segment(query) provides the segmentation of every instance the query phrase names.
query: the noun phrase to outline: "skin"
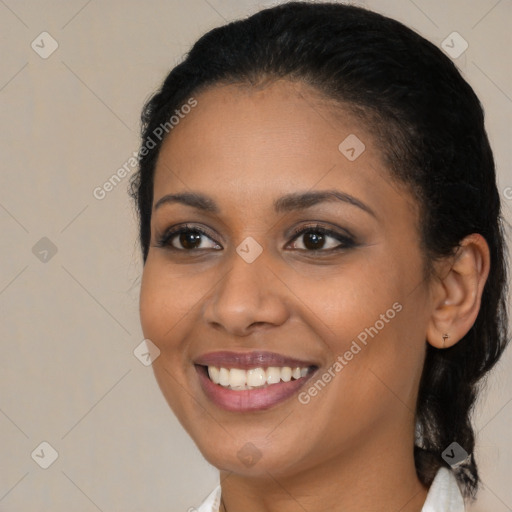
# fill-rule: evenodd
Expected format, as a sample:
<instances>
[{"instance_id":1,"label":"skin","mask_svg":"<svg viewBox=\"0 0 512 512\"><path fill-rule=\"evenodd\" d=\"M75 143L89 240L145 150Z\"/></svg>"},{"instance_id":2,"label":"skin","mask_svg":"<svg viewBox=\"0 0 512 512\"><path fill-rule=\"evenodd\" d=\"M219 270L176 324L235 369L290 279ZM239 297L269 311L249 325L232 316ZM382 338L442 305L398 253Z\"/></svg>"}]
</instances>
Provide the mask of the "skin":
<instances>
[{"instance_id":1,"label":"skin","mask_svg":"<svg viewBox=\"0 0 512 512\"><path fill-rule=\"evenodd\" d=\"M215 86L197 95L197 106L176 126L163 144L155 171L154 204L167 193L198 192L211 197L221 210L216 215L180 203L165 204L152 212L150 249L143 273L140 304L142 331L162 351L152 367L165 398L206 459L221 471L223 510L255 512L264 511L421 511L428 490L416 476L413 457L415 404L427 341L440 349L447 332L446 348L461 339L475 321L489 265L488 247L482 237L474 234L464 240L457 255L436 265L437 276L426 280L420 242L418 205L408 189L391 180L382 155L365 126L344 108L334 107L306 85L279 80L258 88L238 85ZM317 363L319 378L365 329L373 325L397 302L403 307L308 404L301 404L295 396L268 410L245 413L223 411L204 395L192 361L199 355L218 350L248 351L267 350ZM345 202L323 202L303 210L276 214L272 202L286 193L335 189L355 197L370 208L373 214ZM169 227L186 223L208 229L212 236L202 236L201 249L184 249L178 235L172 240L176 250L157 246L158 239ZM341 243L331 236L314 252L307 232L294 239L291 230L314 222L355 238L355 246L328 252ZM355 161L349 161L337 147L350 134L356 134L367 148ZM250 265L235 250L250 235L264 250ZM236 454L249 442L258 460L249 466Z\"/></svg>"}]
</instances>

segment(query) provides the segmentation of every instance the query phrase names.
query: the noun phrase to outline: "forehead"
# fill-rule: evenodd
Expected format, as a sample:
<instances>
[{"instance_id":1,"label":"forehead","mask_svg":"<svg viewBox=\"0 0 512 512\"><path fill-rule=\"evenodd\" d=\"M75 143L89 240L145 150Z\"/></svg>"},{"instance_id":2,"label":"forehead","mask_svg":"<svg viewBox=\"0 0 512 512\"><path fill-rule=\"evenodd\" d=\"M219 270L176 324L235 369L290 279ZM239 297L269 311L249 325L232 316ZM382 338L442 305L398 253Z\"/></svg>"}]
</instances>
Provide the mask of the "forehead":
<instances>
[{"instance_id":1,"label":"forehead","mask_svg":"<svg viewBox=\"0 0 512 512\"><path fill-rule=\"evenodd\" d=\"M381 154L364 125L346 108L324 99L314 90L303 84L279 80L263 87L242 86L233 84L212 87L196 96L197 105L187 114L183 116L162 145L155 173L155 202L162 194L189 189L203 192L225 201L237 199L238 205L271 195L276 196L298 189L305 190L316 188L341 188L354 195L364 195L373 202L385 202L386 189L393 190Z\"/></svg>"}]
</instances>

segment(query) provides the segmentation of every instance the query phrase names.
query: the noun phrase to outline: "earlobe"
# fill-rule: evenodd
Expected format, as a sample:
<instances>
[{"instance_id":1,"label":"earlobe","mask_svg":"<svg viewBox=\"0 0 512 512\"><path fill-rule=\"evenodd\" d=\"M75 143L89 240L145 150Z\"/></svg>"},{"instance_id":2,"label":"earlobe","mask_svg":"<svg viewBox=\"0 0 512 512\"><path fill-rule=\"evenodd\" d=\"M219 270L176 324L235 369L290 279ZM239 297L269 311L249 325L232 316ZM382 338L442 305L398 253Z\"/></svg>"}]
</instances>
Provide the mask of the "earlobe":
<instances>
[{"instance_id":1,"label":"earlobe","mask_svg":"<svg viewBox=\"0 0 512 512\"><path fill-rule=\"evenodd\" d=\"M454 256L447 259L443 264L444 268L449 267L433 284L432 302L432 311L426 334L427 341L433 346L441 349L451 347L464 337L471 328L476 320L479 311L483 289L489 273L490 263L490 253L486 240L479 234L470 234L462 240Z\"/></svg>"}]
</instances>

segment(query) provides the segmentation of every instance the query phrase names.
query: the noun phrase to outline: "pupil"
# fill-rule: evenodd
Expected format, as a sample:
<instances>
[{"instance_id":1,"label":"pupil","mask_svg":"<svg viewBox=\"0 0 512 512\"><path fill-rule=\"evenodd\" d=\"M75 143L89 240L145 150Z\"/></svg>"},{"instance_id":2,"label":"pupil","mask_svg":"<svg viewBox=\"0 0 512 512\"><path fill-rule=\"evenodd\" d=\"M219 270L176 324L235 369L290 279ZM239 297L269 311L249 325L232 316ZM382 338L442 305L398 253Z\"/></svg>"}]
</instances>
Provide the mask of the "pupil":
<instances>
[{"instance_id":1,"label":"pupil","mask_svg":"<svg viewBox=\"0 0 512 512\"><path fill-rule=\"evenodd\" d=\"M180 242L184 248L195 248L195 244L196 242L200 244L200 240L201 234L200 234L196 232L189 232L187 233L181 233L180 238Z\"/></svg>"},{"instance_id":2,"label":"pupil","mask_svg":"<svg viewBox=\"0 0 512 512\"><path fill-rule=\"evenodd\" d=\"M322 244L324 238L323 234L310 233L306 236L306 240L305 244L306 248L314 250L319 248ZM312 247L308 246L308 240L313 241L313 245Z\"/></svg>"}]
</instances>

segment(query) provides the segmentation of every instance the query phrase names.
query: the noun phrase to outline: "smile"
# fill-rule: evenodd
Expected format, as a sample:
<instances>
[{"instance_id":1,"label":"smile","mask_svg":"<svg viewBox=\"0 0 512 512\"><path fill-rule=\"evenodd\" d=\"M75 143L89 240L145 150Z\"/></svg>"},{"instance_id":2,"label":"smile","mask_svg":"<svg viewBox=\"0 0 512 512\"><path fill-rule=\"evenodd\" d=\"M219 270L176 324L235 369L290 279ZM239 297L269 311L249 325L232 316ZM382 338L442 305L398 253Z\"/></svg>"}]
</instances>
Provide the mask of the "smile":
<instances>
[{"instance_id":1,"label":"smile","mask_svg":"<svg viewBox=\"0 0 512 512\"><path fill-rule=\"evenodd\" d=\"M237 368L226 369L222 367L208 366L208 375L213 382L223 387L235 390L242 390L265 387L276 384L280 382L288 382L292 380L296 380L306 376L308 372L308 367L296 367L292 369L291 367L270 367L266 369L260 367L255 369L245 370Z\"/></svg>"},{"instance_id":2,"label":"smile","mask_svg":"<svg viewBox=\"0 0 512 512\"><path fill-rule=\"evenodd\" d=\"M197 359L195 365L202 389L208 399L221 408L230 411L245 412L269 409L279 404L298 392L304 384L318 369L316 365L272 353L262 352L243 353L217 352Z\"/></svg>"}]
</instances>

